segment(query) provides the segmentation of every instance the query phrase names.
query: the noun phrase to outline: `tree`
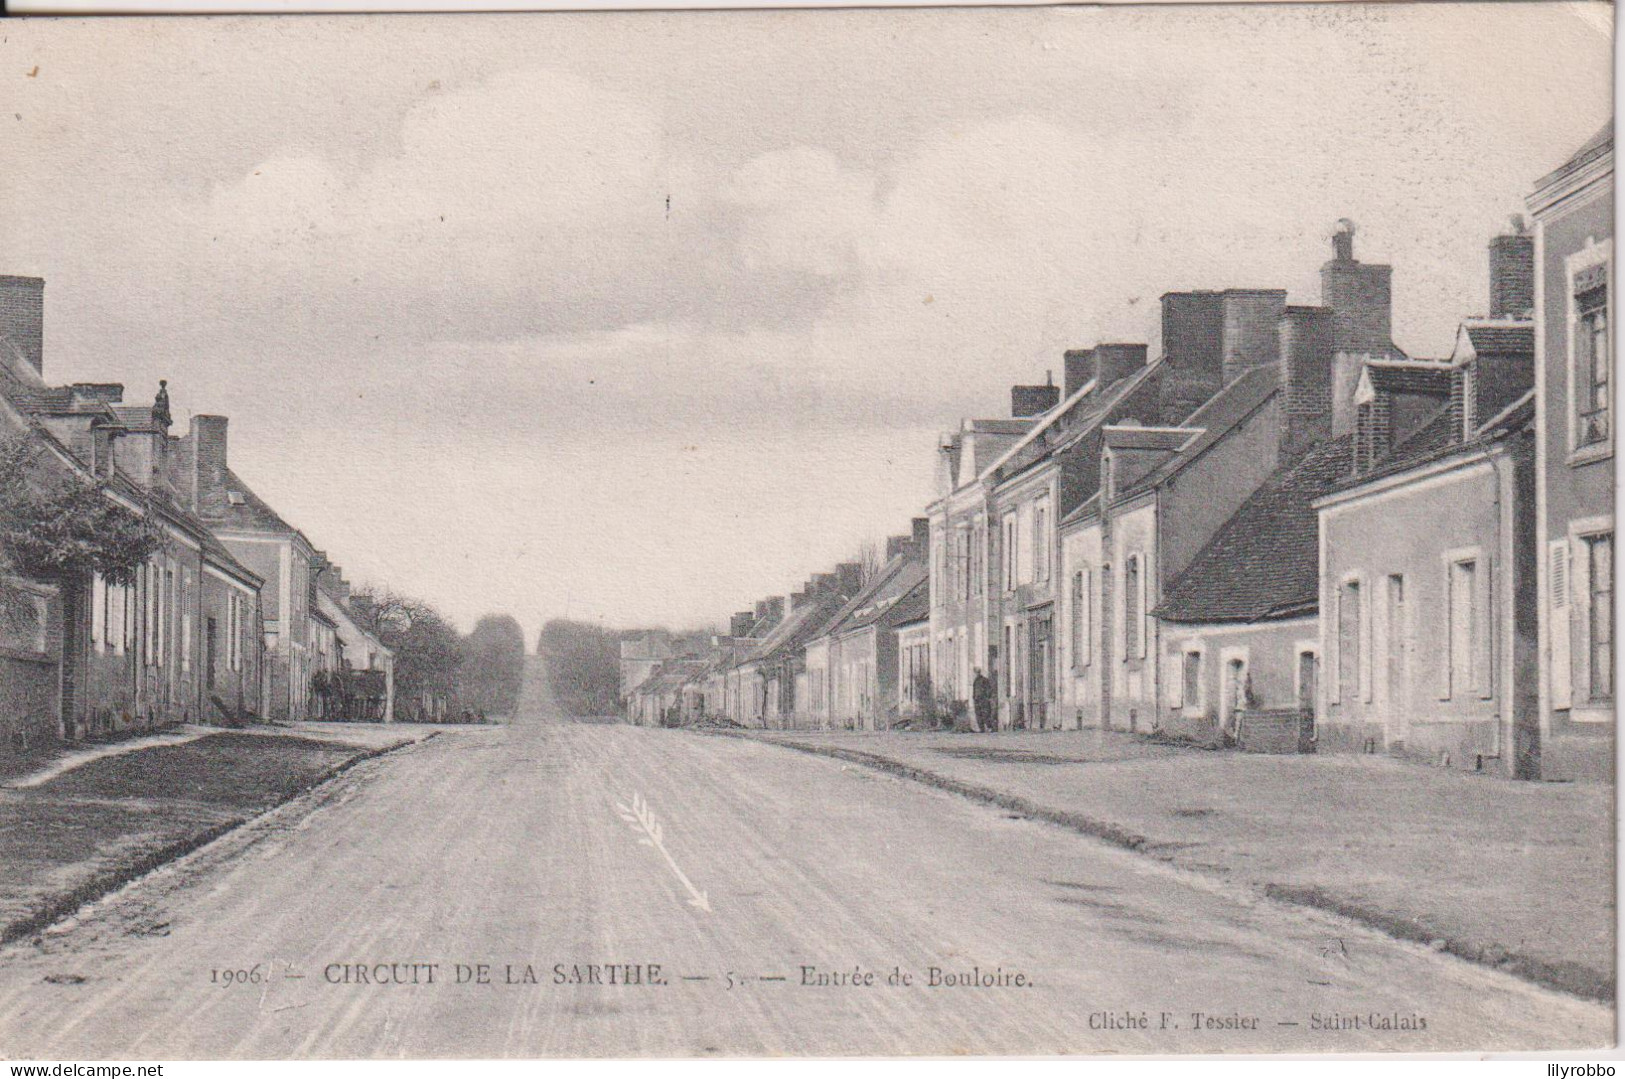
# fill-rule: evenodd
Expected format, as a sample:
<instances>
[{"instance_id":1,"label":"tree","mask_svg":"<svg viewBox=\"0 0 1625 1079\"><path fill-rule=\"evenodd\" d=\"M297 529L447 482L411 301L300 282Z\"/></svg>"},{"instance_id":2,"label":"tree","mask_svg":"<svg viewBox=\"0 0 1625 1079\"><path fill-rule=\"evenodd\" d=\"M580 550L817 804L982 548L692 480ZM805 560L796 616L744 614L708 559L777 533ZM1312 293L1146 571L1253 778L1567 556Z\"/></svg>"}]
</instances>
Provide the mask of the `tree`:
<instances>
[{"instance_id":1,"label":"tree","mask_svg":"<svg viewBox=\"0 0 1625 1079\"><path fill-rule=\"evenodd\" d=\"M163 533L151 518L109 499L100 483L50 466L31 434L20 433L0 438L0 572L12 572L39 579L75 583L95 572L114 585L135 584L137 571L163 546Z\"/></svg>"},{"instance_id":2,"label":"tree","mask_svg":"<svg viewBox=\"0 0 1625 1079\"><path fill-rule=\"evenodd\" d=\"M557 619L547 622L540 634L537 651L543 660L554 699L567 714L578 716L611 716L619 713L621 634L608 631L594 624Z\"/></svg>"},{"instance_id":3,"label":"tree","mask_svg":"<svg viewBox=\"0 0 1625 1079\"><path fill-rule=\"evenodd\" d=\"M489 715L512 715L517 705L524 676L526 646L522 629L516 619L506 615L487 615L480 619L473 630L461 642L462 658L459 679L459 695L462 706Z\"/></svg>"},{"instance_id":4,"label":"tree","mask_svg":"<svg viewBox=\"0 0 1625 1079\"><path fill-rule=\"evenodd\" d=\"M350 607L360 623L394 653L397 714L404 719L435 718L436 702L447 703L456 696L462 659L461 637L453 625L428 602L381 587L367 586L352 593Z\"/></svg>"}]
</instances>

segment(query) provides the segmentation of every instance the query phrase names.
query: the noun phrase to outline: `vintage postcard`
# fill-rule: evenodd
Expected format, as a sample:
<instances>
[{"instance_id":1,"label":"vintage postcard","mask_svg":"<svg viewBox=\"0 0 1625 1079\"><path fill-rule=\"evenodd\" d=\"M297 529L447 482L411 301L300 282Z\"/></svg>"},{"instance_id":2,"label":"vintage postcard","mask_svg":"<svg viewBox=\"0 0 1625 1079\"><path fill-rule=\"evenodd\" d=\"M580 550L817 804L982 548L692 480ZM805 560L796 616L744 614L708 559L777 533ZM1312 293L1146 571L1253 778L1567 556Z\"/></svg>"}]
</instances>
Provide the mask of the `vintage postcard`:
<instances>
[{"instance_id":1,"label":"vintage postcard","mask_svg":"<svg viewBox=\"0 0 1625 1079\"><path fill-rule=\"evenodd\" d=\"M0 1058L26 1060L1054 1055L1602 1050L1616 1040L1613 9L1608 4L1507 2L4 20L0 31Z\"/></svg>"}]
</instances>

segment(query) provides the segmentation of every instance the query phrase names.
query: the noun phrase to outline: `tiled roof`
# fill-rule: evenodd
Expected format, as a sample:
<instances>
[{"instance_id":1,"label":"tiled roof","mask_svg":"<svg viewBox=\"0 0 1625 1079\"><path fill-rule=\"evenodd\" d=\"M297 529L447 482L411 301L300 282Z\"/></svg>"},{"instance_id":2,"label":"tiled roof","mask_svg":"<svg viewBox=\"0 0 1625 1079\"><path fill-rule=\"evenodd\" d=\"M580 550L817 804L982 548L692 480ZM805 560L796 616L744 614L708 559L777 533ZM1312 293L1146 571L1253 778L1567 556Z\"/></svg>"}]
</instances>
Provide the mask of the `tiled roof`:
<instances>
[{"instance_id":1,"label":"tiled roof","mask_svg":"<svg viewBox=\"0 0 1625 1079\"><path fill-rule=\"evenodd\" d=\"M1349 476L1326 492L1330 494L1348 490L1446 458L1461 450L1475 450L1533 422L1535 393L1532 389L1506 409L1479 427L1471 439L1463 441L1457 437L1457 418L1447 404L1443 406L1415 433L1380 462L1377 467L1358 476Z\"/></svg>"},{"instance_id":2,"label":"tiled roof","mask_svg":"<svg viewBox=\"0 0 1625 1079\"><path fill-rule=\"evenodd\" d=\"M810 601L786 615L765 638L745 662L764 662L796 652L810 639L815 636L828 617L845 603L845 598L838 594L826 594Z\"/></svg>"},{"instance_id":3,"label":"tiled roof","mask_svg":"<svg viewBox=\"0 0 1625 1079\"><path fill-rule=\"evenodd\" d=\"M883 620L891 621L891 608L927 577L925 566L918 561L905 560L893 573L882 575L882 582L873 590L865 590L868 594L860 597L850 615L835 631L844 633L867 627Z\"/></svg>"},{"instance_id":4,"label":"tiled roof","mask_svg":"<svg viewBox=\"0 0 1625 1079\"><path fill-rule=\"evenodd\" d=\"M921 578L889 611L889 623L894 627L927 621L929 617L929 576L922 574Z\"/></svg>"},{"instance_id":5,"label":"tiled roof","mask_svg":"<svg viewBox=\"0 0 1625 1079\"><path fill-rule=\"evenodd\" d=\"M1275 472L1220 529L1173 584L1155 614L1173 622L1253 622L1313 612L1318 596L1318 519L1312 503L1348 474L1352 461L1352 437L1347 435L1319 444L1294 463Z\"/></svg>"},{"instance_id":6,"label":"tiled roof","mask_svg":"<svg viewBox=\"0 0 1625 1079\"><path fill-rule=\"evenodd\" d=\"M1529 321L1515 322L1481 322L1469 321L1463 323L1462 330L1467 336L1474 352L1478 354L1495 353L1533 354L1534 348L1534 323Z\"/></svg>"},{"instance_id":7,"label":"tiled roof","mask_svg":"<svg viewBox=\"0 0 1625 1079\"><path fill-rule=\"evenodd\" d=\"M1177 451L1201 432L1196 430L1180 428L1109 427L1105 431L1105 445L1111 448Z\"/></svg>"},{"instance_id":8,"label":"tiled roof","mask_svg":"<svg viewBox=\"0 0 1625 1079\"><path fill-rule=\"evenodd\" d=\"M1051 455L1072 445L1113 417L1113 410L1147 381L1159 373L1161 361L1157 360L1137 370L1133 374L1110 385L1103 391L1097 391L1075 397L1047 415L1041 433L1003 463L1004 478L1010 478Z\"/></svg>"},{"instance_id":9,"label":"tiled roof","mask_svg":"<svg viewBox=\"0 0 1625 1079\"><path fill-rule=\"evenodd\" d=\"M1612 152L1614 141L1614 121L1610 119L1596 134L1577 150L1573 156L1562 165L1536 182L1536 190L1544 188L1570 174L1579 170L1596 159Z\"/></svg>"},{"instance_id":10,"label":"tiled roof","mask_svg":"<svg viewBox=\"0 0 1625 1079\"><path fill-rule=\"evenodd\" d=\"M271 532L287 534L299 531L283 519L232 471L228 469L226 473L226 487L228 492L234 492L243 496L240 504L229 501L219 515L210 515L207 519L213 526L250 531Z\"/></svg>"},{"instance_id":11,"label":"tiled roof","mask_svg":"<svg viewBox=\"0 0 1625 1079\"><path fill-rule=\"evenodd\" d=\"M107 408L122 425L134 428L155 426L151 406L142 406L115 404L108 404Z\"/></svg>"},{"instance_id":12,"label":"tiled roof","mask_svg":"<svg viewBox=\"0 0 1625 1079\"><path fill-rule=\"evenodd\" d=\"M1158 486L1204 454L1210 448L1272 397L1279 389L1279 370L1274 364L1252 368L1228 384L1193 413L1182 426L1204 429L1202 433L1185 445L1183 449L1117 494L1116 501L1120 502Z\"/></svg>"},{"instance_id":13,"label":"tiled roof","mask_svg":"<svg viewBox=\"0 0 1625 1079\"><path fill-rule=\"evenodd\" d=\"M1100 493L1097 491L1063 518L1061 524L1065 526L1085 520L1098 518L1100 511Z\"/></svg>"},{"instance_id":14,"label":"tiled roof","mask_svg":"<svg viewBox=\"0 0 1625 1079\"><path fill-rule=\"evenodd\" d=\"M1453 371L1449 365L1425 361L1390 361L1373 361L1366 364L1365 369L1374 389L1384 392L1433 395L1446 395L1450 393Z\"/></svg>"}]
</instances>

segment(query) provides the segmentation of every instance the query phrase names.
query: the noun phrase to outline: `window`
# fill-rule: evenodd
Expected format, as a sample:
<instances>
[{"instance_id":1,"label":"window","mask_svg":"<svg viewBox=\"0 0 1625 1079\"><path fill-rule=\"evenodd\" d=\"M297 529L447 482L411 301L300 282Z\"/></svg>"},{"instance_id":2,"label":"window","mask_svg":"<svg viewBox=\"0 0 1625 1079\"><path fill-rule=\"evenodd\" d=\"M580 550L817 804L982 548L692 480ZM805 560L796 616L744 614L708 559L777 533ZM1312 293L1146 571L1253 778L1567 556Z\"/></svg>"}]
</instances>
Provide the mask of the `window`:
<instances>
[{"instance_id":1,"label":"window","mask_svg":"<svg viewBox=\"0 0 1625 1079\"><path fill-rule=\"evenodd\" d=\"M1089 592L1085 570L1079 570L1073 575L1071 601L1071 660L1073 668L1079 668L1087 665L1087 628Z\"/></svg>"},{"instance_id":2,"label":"window","mask_svg":"<svg viewBox=\"0 0 1625 1079\"><path fill-rule=\"evenodd\" d=\"M1475 560L1462 560L1451 563L1448 573L1448 663L1445 696L1449 698L1462 698L1473 681L1473 663L1479 618L1475 603L1478 567Z\"/></svg>"},{"instance_id":3,"label":"window","mask_svg":"<svg viewBox=\"0 0 1625 1079\"><path fill-rule=\"evenodd\" d=\"M1033 576L1036 581L1045 582L1051 578L1048 535L1049 513L1048 499L1036 503L1034 512L1033 561Z\"/></svg>"},{"instance_id":4,"label":"window","mask_svg":"<svg viewBox=\"0 0 1625 1079\"><path fill-rule=\"evenodd\" d=\"M970 528L961 524L954 532L954 595L961 600L970 599Z\"/></svg>"},{"instance_id":5,"label":"window","mask_svg":"<svg viewBox=\"0 0 1625 1079\"><path fill-rule=\"evenodd\" d=\"M1340 591L1337 629L1338 659L1337 681L1342 699L1353 701L1359 699L1361 686L1363 614L1360 582L1356 579L1345 582Z\"/></svg>"},{"instance_id":6,"label":"window","mask_svg":"<svg viewBox=\"0 0 1625 1079\"><path fill-rule=\"evenodd\" d=\"M980 596L984 591L986 575L986 558L988 537L985 521L979 518L975 526L972 541L971 595Z\"/></svg>"},{"instance_id":7,"label":"window","mask_svg":"<svg viewBox=\"0 0 1625 1079\"><path fill-rule=\"evenodd\" d=\"M1612 580L1612 533L1584 537L1588 572L1589 625L1590 697L1595 702L1605 702L1613 699L1614 653L1612 634L1614 611Z\"/></svg>"},{"instance_id":8,"label":"window","mask_svg":"<svg viewBox=\"0 0 1625 1079\"><path fill-rule=\"evenodd\" d=\"M1609 441L1611 399L1610 376L1611 359L1609 339L1606 275L1602 274L1598 282L1575 296L1574 367L1576 409L1576 446L1581 447ZM1594 271L1576 278L1576 285L1589 284L1600 276Z\"/></svg>"},{"instance_id":9,"label":"window","mask_svg":"<svg viewBox=\"0 0 1625 1079\"><path fill-rule=\"evenodd\" d=\"M181 617L180 665L183 672L189 672L191 667L192 635L192 626L190 576L189 571L183 570L179 585Z\"/></svg>"},{"instance_id":10,"label":"window","mask_svg":"<svg viewBox=\"0 0 1625 1079\"><path fill-rule=\"evenodd\" d=\"M1140 657L1142 641L1141 586L1141 568L1139 556L1135 555L1127 558L1124 576L1124 627L1125 659Z\"/></svg>"},{"instance_id":11,"label":"window","mask_svg":"<svg viewBox=\"0 0 1625 1079\"><path fill-rule=\"evenodd\" d=\"M1013 696L1013 680L1011 676L1013 665L1012 649L1013 645L1013 627L1006 623L1003 634L1003 645L1000 657L1001 666L1000 673L1006 696Z\"/></svg>"},{"instance_id":12,"label":"window","mask_svg":"<svg viewBox=\"0 0 1625 1079\"><path fill-rule=\"evenodd\" d=\"M1200 651L1190 650L1183 653L1182 674L1182 703L1185 708L1195 708L1201 705L1201 677L1202 655Z\"/></svg>"},{"instance_id":13,"label":"window","mask_svg":"<svg viewBox=\"0 0 1625 1079\"><path fill-rule=\"evenodd\" d=\"M1004 591L1012 591L1016 588L1017 566L1017 530L1016 515L1010 512L1002 518L1002 574Z\"/></svg>"}]
</instances>

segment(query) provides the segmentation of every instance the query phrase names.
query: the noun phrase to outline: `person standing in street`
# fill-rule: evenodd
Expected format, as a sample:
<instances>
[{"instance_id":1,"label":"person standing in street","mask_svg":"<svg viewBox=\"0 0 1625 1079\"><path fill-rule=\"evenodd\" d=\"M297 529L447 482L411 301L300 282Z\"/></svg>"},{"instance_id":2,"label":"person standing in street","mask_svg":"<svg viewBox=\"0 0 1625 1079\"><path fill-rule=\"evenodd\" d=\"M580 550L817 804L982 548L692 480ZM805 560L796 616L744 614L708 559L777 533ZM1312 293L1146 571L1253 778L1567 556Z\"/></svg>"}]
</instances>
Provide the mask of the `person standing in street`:
<instances>
[{"instance_id":1,"label":"person standing in street","mask_svg":"<svg viewBox=\"0 0 1625 1079\"><path fill-rule=\"evenodd\" d=\"M993 730L993 689L991 681L979 666L975 671L972 687L972 693L975 728L979 733Z\"/></svg>"}]
</instances>

